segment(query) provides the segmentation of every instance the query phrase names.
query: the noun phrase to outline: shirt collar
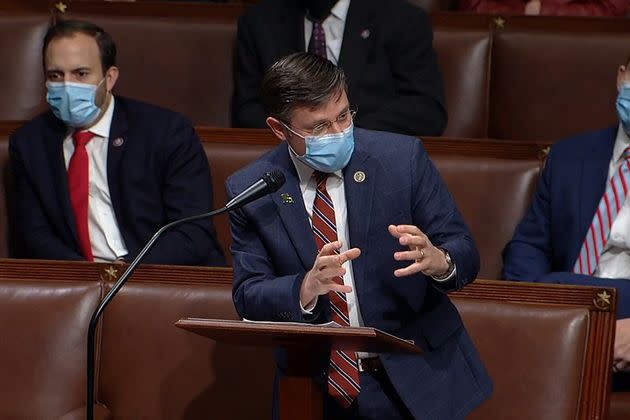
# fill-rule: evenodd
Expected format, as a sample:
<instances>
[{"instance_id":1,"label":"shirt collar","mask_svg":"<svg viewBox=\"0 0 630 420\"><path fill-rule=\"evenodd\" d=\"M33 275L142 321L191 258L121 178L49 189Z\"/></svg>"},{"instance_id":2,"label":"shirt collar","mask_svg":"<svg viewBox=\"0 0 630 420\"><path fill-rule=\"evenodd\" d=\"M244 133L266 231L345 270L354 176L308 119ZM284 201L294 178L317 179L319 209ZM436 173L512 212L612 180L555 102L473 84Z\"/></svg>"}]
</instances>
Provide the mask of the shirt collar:
<instances>
[{"instance_id":1,"label":"shirt collar","mask_svg":"<svg viewBox=\"0 0 630 420\"><path fill-rule=\"evenodd\" d=\"M339 0L333 7L331 10L331 15L344 22L346 21L346 19L350 3L350 0Z\"/></svg>"},{"instance_id":2,"label":"shirt collar","mask_svg":"<svg viewBox=\"0 0 630 420\"><path fill-rule=\"evenodd\" d=\"M621 124L619 125L616 138L612 156L612 162L617 163L622 157L624 150L630 146L630 138L623 128Z\"/></svg>"},{"instance_id":3,"label":"shirt collar","mask_svg":"<svg viewBox=\"0 0 630 420\"><path fill-rule=\"evenodd\" d=\"M103 115L100 119L94 126L90 127L88 131L94 134L99 137L107 139L109 138L115 103L115 99L113 95L112 95L108 105Z\"/></svg>"}]
</instances>

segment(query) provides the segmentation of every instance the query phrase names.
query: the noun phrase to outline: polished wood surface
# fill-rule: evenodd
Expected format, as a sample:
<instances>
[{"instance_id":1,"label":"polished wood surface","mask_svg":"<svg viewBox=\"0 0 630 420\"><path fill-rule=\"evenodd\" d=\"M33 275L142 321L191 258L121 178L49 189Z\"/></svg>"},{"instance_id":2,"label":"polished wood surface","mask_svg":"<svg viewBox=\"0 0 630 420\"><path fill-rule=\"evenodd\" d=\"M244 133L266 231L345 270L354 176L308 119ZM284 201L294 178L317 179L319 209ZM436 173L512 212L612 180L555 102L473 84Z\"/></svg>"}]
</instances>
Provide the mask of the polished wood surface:
<instances>
[{"instance_id":1,"label":"polished wood surface","mask_svg":"<svg viewBox=\"0 0 630 420\"><path fill-rule=\"evenodd\" d=\"M323 326L299 323L267 322L235 321L229 320L186 318L178 321L174 324L178 327L215 340L237 345L295 348L299 348L301 351L311 349L326 349L330 348L348 351L359 351L379 353L399 352L412 353L421 353L422 351L418 346L374 328L360 327Z\"/></svg>"}]
</instances>

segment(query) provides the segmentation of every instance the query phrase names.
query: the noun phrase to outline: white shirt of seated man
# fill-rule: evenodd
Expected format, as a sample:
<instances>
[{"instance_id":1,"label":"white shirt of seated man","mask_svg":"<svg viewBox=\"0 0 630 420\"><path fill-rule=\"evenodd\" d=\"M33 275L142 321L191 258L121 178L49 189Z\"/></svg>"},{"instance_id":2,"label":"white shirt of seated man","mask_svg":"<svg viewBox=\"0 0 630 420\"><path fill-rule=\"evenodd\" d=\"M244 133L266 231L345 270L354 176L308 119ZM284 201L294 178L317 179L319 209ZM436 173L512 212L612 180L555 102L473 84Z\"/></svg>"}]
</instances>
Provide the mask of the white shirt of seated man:
<instances>
[{"instance_id":1,"label":"white shirt of seated man","mask_svg":"<svg viewBox=\"0 0 630 420\"><path fill-rule=\"evenodd\" d=\"M113 94L107 108L97 123L87 130L95 135L86 146L89 162L89 184L88 227L92 251L95 262L111 262L126 256L128 252L116 219L110 194L107 175L107 160L110 130L115 106L115 100ZM70 131L63 143L63 148L65 163L67 170L74 151L74 146L72 135L74 131Z\"/></svg>"}]
</instances>

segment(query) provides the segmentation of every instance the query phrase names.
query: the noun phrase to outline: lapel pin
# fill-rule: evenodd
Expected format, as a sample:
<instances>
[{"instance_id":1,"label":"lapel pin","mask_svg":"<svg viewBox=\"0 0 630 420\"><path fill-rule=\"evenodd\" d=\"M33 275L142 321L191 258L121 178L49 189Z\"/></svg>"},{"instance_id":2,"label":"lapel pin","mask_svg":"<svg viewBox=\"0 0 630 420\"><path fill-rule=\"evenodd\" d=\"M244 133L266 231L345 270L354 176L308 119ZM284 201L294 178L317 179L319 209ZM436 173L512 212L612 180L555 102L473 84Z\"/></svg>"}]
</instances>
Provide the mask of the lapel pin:
<instances>
[{"instance_id":1,"label":"lapel pin","mask_svg":"<svg viewBox=\"0 0 630 420\"><path fill-rule=\"evenodd\" d=\"M355 182L360 183L364 182L366 178L366 174L362 171L356 171L353 176L353 178Z\"/></svg>"},{"instance_id":2,"label":"lapel pin","mask_svg":"<svg viewBox=\"0 0 630 420\"><path fill-rule=\"evenodd\" d=\"M366 39L369 38L370 34L370 30L368 29L364 29L361 33L360 35L362 39Z\"/></svg>"},{"instance_id":3,"label":"lapel pin","mask_svg":"<svg viewBox=\"0 0 630 420\"><path fill-rule=\"evenodd\" d=\"M114 147L118 147L122 146L124 142L123 138L119 137L115 139L114 139L112 143Z\"/></svg>"},{"instance_id":4,"label":"lapel pin","mask_svg":"<svg viewBox=\"0 0 630 420\"><path fill-rule=\"evenodd\" d=\"M293 198L290 194L286 193L282 193L281 196L282 202L286 204L292 204L294 203L294 199Z\"/></svg>"}]
</instances>

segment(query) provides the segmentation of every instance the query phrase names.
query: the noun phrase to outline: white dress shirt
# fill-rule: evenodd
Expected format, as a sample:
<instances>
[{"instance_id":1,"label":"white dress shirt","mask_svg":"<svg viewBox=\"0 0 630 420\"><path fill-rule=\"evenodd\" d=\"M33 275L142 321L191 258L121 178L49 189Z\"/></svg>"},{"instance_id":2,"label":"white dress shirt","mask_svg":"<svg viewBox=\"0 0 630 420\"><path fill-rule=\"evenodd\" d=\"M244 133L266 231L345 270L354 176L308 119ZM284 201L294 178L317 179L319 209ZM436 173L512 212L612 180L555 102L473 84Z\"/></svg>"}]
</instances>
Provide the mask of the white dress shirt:
<instances>
[{"instance_id":1,"label":"white dress shirt","mask_svg":"<svg viewBox=\"0 0 630 420\"><path fill-rule=\"evenodd\" d=\"M608 241L601 256L599 264L594 272L594 276L606 278L621 278L630 279L630 193L626 198L623 205L613 223L611 229ZM622 153L630 144L630 139L620 124L618 130L611 160L609 166L608 180L609 180L618 169L623 162Z\"/></svg>"},{"instance_id":2,"label":"white dress shirt","mask_svg":"<svg viewBox=\"0 0 630 420\"><path fill-rule=\"evenodd\" d=\"M348 9L350 4L350 0L339 0L331 10L331 14L321 23L325 34L327 58L336 65L338 64L342 43ZM307 51L311 36L312 36L313 24L308 18L304 18L305 51Z\"/></svg>"},{"instance_id":3,"label":"white dress shirt","mask_svg":"<svg viewBox=\"0 0 630 420\"><path fill-rule=\"evenodd\" d=\"M86 145L89 163L89 192L88 215L88 228L93 255L96 262L112 261L125 256L128 252L118 226L110 196L107 174L107 158L111 125L115 104L113 95L109 104L101 119L92 127L88 131L95 135ZM64 140L63 147L66 170L74 151L74 145L71 131Z\"/></svg>"}]
</instances>

